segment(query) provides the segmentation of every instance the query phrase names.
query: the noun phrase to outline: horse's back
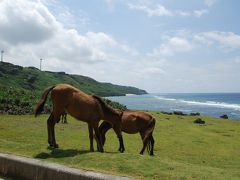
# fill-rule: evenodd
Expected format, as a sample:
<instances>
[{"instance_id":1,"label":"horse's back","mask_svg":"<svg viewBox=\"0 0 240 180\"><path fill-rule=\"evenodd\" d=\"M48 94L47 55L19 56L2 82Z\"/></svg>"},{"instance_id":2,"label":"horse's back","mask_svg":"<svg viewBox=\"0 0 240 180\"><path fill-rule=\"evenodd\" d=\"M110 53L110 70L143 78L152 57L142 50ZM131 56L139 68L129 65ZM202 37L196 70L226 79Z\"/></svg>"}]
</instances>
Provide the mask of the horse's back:
<instances>
[{"instance_id":1,"label":"horse's back","mask_svg":"<svg viewBox=\"0 0 240 180\"><path fill-rule=\"evenodd\" d=\"M150 114L140 111L125 111L123 112L122 121L122 129L124 132L132 134L137 133L141 131L143 131L147 128L148 128L149 123L151 123L152 117Z\"/></svg>"},{"instance_id":2,"label":"horse's back","mask_svg":"<svg viewBox=\"0 0 240 180\"><path fill-rule=\"evenodd\" d=\"M89 120L90 116L92 118L97 118L98 115L99 117L99 112L98 114L94 116L93 112L100 111L97 109L99 109L98 105L94 99L89 95L88 95L80 90L68 84L57 84L52 91L52 98L54 106L58 106L56 107L61 110L59 111L67 110L68 113L72 116L82 121Z\"/></svg>"},{"instance_id":3,"label":"horse's back","mask_svg":"<svg viewBox=\"0 0 240 180\"><path fill-rule=\"evenodd\" d=\"M130 119L134 119L132 120L139 119L136 121L141 121L143 123L148 123L153 117L149 114L145 112L141 111L136 111L130 110L128 111L124 111L123 116L125 116L127 120L128 118Z\"/></svg>"}]
</instances>

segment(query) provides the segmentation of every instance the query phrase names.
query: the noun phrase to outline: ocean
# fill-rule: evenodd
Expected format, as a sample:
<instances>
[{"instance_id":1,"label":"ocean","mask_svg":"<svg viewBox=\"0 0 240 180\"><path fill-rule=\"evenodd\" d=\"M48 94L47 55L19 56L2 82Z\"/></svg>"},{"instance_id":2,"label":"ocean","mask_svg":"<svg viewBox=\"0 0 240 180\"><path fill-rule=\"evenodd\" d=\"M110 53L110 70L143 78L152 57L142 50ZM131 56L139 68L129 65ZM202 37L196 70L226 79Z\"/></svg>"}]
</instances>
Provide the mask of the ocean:
<instances>
[{"instance_id":1,"label":"ocean","mask_svg":"<svg viewBox=\"0 0 240 180\"><path fill-rule=\"evenodd\" d=\"M177 111L181 111L185 113L194 113L198 112L202 115L205 115L214 117L218 117L224 114L228 115L229 119L240 120L240 93L164 93L166 94L160 93L153 93L155 94L135 95L120 96L112 97L108 97L108 99L119 102L120 103L126 105L128 109L149 110L167 111L168 112Z\"/></svg>"}]
</instances>

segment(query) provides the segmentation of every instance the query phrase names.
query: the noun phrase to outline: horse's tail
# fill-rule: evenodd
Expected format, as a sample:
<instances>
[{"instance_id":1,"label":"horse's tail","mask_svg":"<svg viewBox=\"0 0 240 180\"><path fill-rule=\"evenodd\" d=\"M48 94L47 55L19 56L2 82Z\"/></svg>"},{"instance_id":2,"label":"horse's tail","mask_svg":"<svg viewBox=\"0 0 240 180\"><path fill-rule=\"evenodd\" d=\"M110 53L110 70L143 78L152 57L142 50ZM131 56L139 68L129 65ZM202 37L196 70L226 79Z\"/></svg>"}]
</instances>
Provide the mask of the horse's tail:
<instances>
[{"instance_id":1,"label":"horse's tail","mask_svg":"<svg viewBox=\"0 0 240 180\"><path fill-rule=\"evenodd\" d=\"M47 97L49 93L55 86L56 85L49 87L46 89L44 91L42 95L40 100L39 101L34 111L35 117L40 114L43 110L45 103L47 99Z\"/></svg>"},{"instance_id":2,"label":"horse's tail","mask_svg":"<svg viewBox=\"0 0 240 180\"><path fill-rule=\"evenodd\" d=\"M153 147L154 140L152 135L155 125L155 120L156 122L155 118L152 117L151 121L149 125L150 130L149 128L149 134L147 148L148 153L151 155L151 150Z\"/></svg>"}]
</instances>

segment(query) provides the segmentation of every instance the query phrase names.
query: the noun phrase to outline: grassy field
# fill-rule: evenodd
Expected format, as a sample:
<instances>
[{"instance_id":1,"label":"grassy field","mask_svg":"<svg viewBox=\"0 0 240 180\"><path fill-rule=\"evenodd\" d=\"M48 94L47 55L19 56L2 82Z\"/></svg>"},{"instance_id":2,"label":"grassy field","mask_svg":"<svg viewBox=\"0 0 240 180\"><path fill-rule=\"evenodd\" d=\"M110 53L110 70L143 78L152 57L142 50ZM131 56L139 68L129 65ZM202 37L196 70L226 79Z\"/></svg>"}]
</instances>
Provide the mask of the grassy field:
<instances>
[{"instance_id":1,"label":"grassy field","mask_svg":"<svg viewBox=\"0 0 240 180\"><path fill-rule=\"evenodd\" d=\"M60 163L68 166L78 168L119 175L125 175L139 179L225 179L240 179L240 121L223 120L206 117L200 117L207 122L205 125L194 124L193 121L197 117L185 116L176 116L166 115L156 112L150 112L157 118L156 126L154 131L155 145L155 156L151 157L146 152L143 156L138 154L142 146L139 134L133 135L124 134L124 139L126 151L122 154L117 151L118 147L118 141L116 136L111 129L107 135L107 139L104 153L95 152L90 154L89 149L88 129L86 124L68 117L69 124L62 124L60 123L56 125L56 138L60 148L55 150L51 150L47 148L47 137L46 120L48 116L44 115L37 118L30 116L16 116L4 115L0 116L0 152L7 153L36 158L48 161Z\"/></svg>"}]
</instances>

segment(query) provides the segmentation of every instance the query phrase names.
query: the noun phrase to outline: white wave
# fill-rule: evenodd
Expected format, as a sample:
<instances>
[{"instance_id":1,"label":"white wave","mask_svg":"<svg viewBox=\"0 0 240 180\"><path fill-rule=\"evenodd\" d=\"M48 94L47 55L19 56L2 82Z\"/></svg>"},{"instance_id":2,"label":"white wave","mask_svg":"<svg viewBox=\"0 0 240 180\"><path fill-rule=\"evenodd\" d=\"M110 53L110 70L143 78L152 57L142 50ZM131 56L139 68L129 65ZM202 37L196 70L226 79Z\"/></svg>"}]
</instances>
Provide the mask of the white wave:
<instances>
[{"instance_id":1,"label":"white wave","mask_svg":"<svg viewBox=\"0 0 240 180\"><path fill-rule=\"evenodd\" d=\"M240 111L240 104L231 104L222 102L208 101L204 102L196 101L192 101L180 99L168 98L167 98L160 96L154 96L156 99L170 101L175 101L180 103L184 103L194 105L208 106L222 108L234 109L235 110Z\"/></svg>"},{"instance_id":2,"label":"white wave","mask_svg":"<svg viewBox=\"0 0 240 180\"><path fill-rule=\"evenodd\" d=\"M157 99L171 101L176 101L178 99L171 98L167 98L159 96L153 96Z\"/></svg>"},{"instance_id":3,"label":"white wave","mask_svg":"<svg viewBox=\"0 0 240 180\"><path fill-rule=\"evenodd\" d=\"M208 101L205 102L193 101L179 100L179 102L190 104L195 105L202 105L215 107L224 108L232 109L240 111L240 105L238 104L232 104L220 102Z\"/></svg>"},{"instance_id":4,"label":"white wave","mask_svg":"<svg viewBox=\"0 0 240 180\"><path fill-rule=\"evenodd\" d=\"M137 94L132 94L128 93L130 94L125 94L125 96L135 96Z\"/></svg>"}]
</instances>

